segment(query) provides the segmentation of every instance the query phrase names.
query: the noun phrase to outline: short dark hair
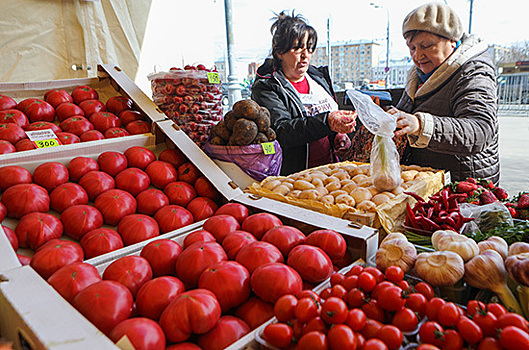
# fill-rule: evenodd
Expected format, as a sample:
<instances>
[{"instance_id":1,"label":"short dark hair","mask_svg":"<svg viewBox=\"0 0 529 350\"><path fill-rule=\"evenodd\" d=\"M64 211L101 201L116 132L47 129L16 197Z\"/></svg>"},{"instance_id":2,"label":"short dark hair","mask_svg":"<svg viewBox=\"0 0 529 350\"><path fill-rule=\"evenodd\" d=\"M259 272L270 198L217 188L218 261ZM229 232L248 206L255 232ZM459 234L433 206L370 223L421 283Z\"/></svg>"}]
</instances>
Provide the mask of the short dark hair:
<instances>
[{"instance_id":1,"label":"short dark hair","mask_svg":"<svg viewBox=\"0 0 529 350\"><path fill-rule=\"evenodd\" d=\"M287 14L284 10L274 17L275 21L271 27L271 32L273 36L272 43L272 55L275 67L280 69L281 65L281 61L277 54L283 54L294 48L298 48L304 38L305 34L308 34L307 48L311 53L316 49L317 41L317 34L314 28L310 26L302 15L295 14L293 10L291 15Z\"/></svg>"}]
</instances>

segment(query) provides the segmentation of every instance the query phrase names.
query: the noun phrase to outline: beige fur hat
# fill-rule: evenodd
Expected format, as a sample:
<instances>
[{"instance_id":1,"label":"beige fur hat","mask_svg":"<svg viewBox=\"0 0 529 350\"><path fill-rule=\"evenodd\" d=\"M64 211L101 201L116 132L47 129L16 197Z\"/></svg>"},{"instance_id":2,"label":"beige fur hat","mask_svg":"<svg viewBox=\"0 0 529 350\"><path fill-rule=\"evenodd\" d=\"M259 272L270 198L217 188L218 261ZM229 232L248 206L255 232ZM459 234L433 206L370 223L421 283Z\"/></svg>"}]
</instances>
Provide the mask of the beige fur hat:
<instances>
[{"instance_id":1,"label":"beige fur hat","mask_svg":"<svg viewBox=\"0 0 529 350\"><path fill-rule=\"evenodd\" d=\"M402 30L403 28L403 35L410 31L415 30L424 31L436 34L446 38L451 39L456 41L460 40L463 34L463 29L461 21L457 14L448 6L440 2L430 2L420 6L408 14L404 20Z\"/></svg>"}]
</instances>

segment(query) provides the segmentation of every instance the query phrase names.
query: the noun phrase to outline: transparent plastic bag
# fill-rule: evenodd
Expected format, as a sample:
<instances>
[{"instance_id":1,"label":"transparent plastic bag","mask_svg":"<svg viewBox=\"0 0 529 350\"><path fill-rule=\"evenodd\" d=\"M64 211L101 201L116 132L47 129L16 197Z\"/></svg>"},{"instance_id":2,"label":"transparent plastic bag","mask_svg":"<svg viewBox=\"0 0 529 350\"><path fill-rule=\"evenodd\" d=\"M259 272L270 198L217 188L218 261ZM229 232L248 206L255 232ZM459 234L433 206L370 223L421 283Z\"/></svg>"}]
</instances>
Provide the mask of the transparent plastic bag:
<instances>
[{"instance_id":1,"label":"transparent plastic bag","mask_svg":"<svg viewBox=\"0 0 529 350\"><path fill-rule=\"evenodd\" d=\"M514 222L508 209L503 203L498 202L482 205L477 205L469 203L460 203L460 211L463 216L474 218L469 228L470 232L464 232L473 234L479 231L485 233L505 223L513 227Z\"/></svg>"}]
</instances>

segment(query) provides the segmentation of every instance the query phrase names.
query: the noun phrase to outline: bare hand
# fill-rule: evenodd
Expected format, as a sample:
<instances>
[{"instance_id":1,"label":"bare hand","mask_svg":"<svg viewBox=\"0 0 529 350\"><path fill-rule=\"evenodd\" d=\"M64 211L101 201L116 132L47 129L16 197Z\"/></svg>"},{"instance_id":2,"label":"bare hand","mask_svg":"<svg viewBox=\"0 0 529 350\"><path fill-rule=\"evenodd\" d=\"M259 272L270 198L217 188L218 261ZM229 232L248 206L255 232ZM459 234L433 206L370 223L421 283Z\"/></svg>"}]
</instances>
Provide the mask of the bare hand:
<instances>
[{"instance_id":1,"label":"bare hand","mask_svg":"<svg viewBox=\"0 0 529 350\"><path fill-rule=\"evenodd\" d=\"M403 112L395 108L391 108L387 113L397 116L397 128L395 132L394 131L395 136L402 136L407 134L418 135L421 126L419 119L415 115Z\"/></svg>"}]
</instances>

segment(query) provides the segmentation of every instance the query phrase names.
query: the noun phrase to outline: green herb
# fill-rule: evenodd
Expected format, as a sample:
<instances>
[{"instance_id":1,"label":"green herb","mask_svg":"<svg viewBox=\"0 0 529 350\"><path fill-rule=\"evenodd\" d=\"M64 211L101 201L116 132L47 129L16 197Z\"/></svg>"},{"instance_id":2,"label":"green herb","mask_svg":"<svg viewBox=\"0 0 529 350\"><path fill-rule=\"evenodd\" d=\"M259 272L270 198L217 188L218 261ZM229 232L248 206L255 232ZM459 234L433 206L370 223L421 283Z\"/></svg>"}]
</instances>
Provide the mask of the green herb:
<instances>
[{"instance_id":1,"label":"green herb","mask_svg":"<svg viewBox=\"0 0 529 350\"><path fill-rule=\"evenodd\" d=\"M493 236L498 236L503 238L509 245L516 242L529 242L529 221L525 220L515 220L515 224L512 226L508 223L503 223L496 227L487 231L482 232L480 231L468 235L472 238L477 242L485 240Z\"/></svg>"}]
</instances>

